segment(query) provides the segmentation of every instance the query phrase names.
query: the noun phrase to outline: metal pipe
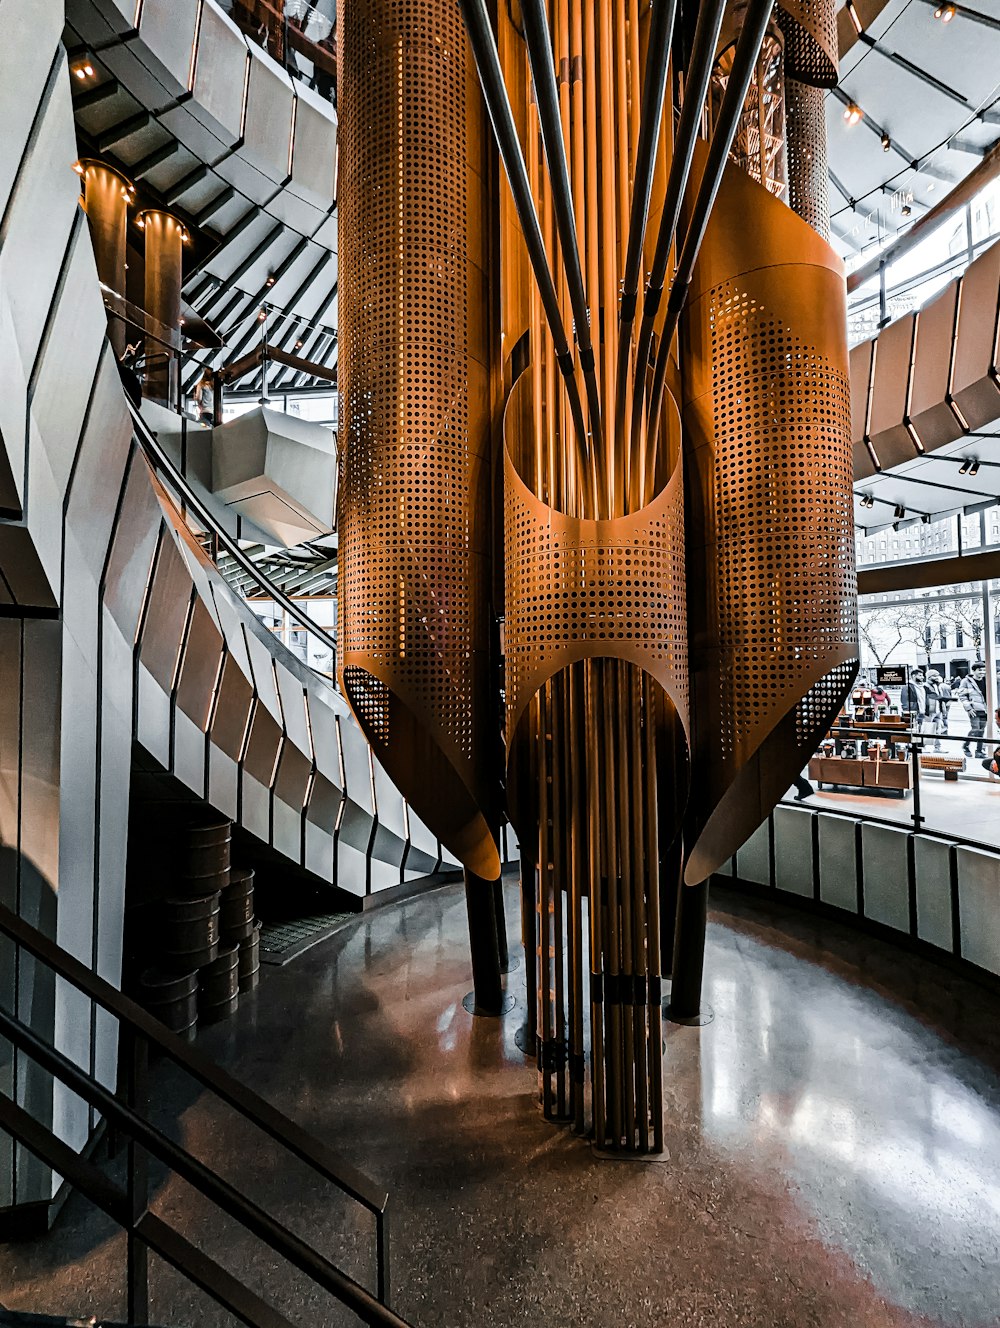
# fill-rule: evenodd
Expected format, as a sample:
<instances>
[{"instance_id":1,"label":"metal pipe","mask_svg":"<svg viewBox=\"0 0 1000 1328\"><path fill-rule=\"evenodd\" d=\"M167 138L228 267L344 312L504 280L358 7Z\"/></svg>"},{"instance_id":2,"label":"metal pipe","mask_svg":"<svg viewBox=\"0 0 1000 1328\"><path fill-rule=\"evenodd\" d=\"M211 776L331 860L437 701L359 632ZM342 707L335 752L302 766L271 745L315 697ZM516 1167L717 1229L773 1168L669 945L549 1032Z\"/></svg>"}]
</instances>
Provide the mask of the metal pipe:
<instances>
[{"instance_id":1,"label":"metal pipe","mask_svg":"<svg viewBox=\"0 0 1000 1328\"><path fill-rule=\"evenodd\" d=\"M486 881L465 869L465 885L476 1014L492 1016L502 1014L503 995L497 933L497 919L494 905L493 882Z\"/></svg>"},{"instance_id":2,"label":"metal pipe","mask_svg":"<svg viewBox=\"0 0 1000 1328\"><path fill-rule=\"evenodd\" d=\"M732 67L721 106L670 291L650 392L648 422L653 434L658 430L660 410L670 347L687 295L702 242L720 185L773 8L774 0L749 0L744 23L737 41Z\"/></svg>"},{"instance_id":3,"label":"metal pipe","mask_svg":"<svg viewBox=\"0 0 1000 1328\"><path fill-rule=\"evenodd\" d=\"M521 0L524 32L532 78L535 88L540 129L549 172L553 206L574 321L576 338L587 398L595 457L600 458L604 449L601 403L598 390L588 308L582 272L571 186L560 117L559 99L544 0Z\"/></svg>"},{"instance_id":4,"label":"metal pipe","mask_svg":"<svg viewBox=\"0 0 1000 1328\"><path fill-rule=\"evenodd\" d=\"M567 340L538 218L532 197L523 156L484 0L459 0L484 96L520 223L530 264L535 276L570 406L581 467L586 463L589 451L581 401L575 377L572 351Z\"/></svg>"},{"instance_id":5,"label":"metal pipe","mask_svg":"<svg viewBox=\"0 0 1000 1328\"><path fill-rule=\"evenodd\" d=\"M643 250L653 178L653 171L659 139L669 64L670 46L676 10L676 0L653 0L643 84L639 131L629 223L627 249L619 307L617 364L614 425L616 445L620 445L624 429L626 380L632 328L636 311Z\"/></svg>"},{"instance_id":6,"label":"metal pipe","mask_svg":"<svg viewBox=\"0 0 1000 1328\"><path fill-rule=\"evenodd\" d=\"M711 0L699 6L689 68L686 75L683 100L654 254L647 283L636 351L631 430L633 437L638 435L646 384L646 374L654 326L663 292L669 257L680 215L681 204L686 189L703 106L707 93L727 0Z\"/></svg>"}]
</instances>

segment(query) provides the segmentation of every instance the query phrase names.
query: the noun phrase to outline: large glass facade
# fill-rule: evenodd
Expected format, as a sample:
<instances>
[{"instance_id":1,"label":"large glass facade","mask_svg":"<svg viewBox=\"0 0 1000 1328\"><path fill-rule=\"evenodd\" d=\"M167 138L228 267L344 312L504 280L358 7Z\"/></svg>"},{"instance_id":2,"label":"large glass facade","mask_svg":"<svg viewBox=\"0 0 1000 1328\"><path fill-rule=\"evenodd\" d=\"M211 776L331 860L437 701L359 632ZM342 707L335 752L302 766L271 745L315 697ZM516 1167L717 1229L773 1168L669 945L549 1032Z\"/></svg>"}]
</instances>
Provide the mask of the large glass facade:
<instances>
[{"instance_id":1,"label":"large glass facade","mask_svg":"<svg viewBox=\"0 0 1000 1328\"><path fill-rule=\"evenodd\" d=\"M885 264L852 293L849 306L848 323L849 343L853 346L874 336L882 326L926 304L1000 236L1000 180L992 180L957 214L951 215L905 253ZM867 264L879 250L897 237L890 235L847 260L848 272Z\"/></svg>"}]
</instances>

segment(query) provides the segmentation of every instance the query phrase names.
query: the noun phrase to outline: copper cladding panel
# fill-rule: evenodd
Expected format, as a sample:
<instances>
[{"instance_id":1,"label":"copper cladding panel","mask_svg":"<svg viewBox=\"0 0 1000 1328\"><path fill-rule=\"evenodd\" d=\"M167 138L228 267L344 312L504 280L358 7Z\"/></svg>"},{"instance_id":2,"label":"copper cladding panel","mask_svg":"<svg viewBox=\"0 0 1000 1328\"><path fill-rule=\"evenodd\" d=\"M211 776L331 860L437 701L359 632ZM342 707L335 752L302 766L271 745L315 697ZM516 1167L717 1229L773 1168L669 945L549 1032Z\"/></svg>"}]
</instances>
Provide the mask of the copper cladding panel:
<instances>
[{"instance_id":1,"label":"copper cladding panel","mask_svg":"<svg viewBox=\"0 0 1000 1328\"><path fill-rule=\"evenodd\" d=\"M475 251L481 205L478 156L480 97L467 72L466 38L455 0L346 0L340 18L340 390L344 419L341 431L339 681L380 761L419 816L464 865L488 880L499 875L499 858L483 810L488 797L484 762L495 747L488 727L488 376L482 303L484 259Z\"/></svg>"},{"instance_id":2,"label":"copper cladding panel","mask_svg":"<svg viewBox=\"0 0 1000 1328\"><path fill-rule=\"evenodd\" d=\"M818 88L833 88L837 84L839 51L834 0L779 0L776 10L776 17L785 40L785 71L787 77Z\"/></svg>"},{"instance_id":3,"label":"copper cladding panel","mask_svg":"<svg viewBox=\"0 0 1000 1328\"><path fill-rule=\"evenodd\" d=\"M686 445L689 492L689 598L694 746L689 883L707 878L746 840L812 754L816 739L839 709L857 669L856 589L851 487L851 439L844 283L840 261L809 227L737 168L729 168L707 233L686 318Z\"/></svg>"},{"instance_id":4,"label":"copper cladding panel","mask_svg":"<svg viewBox=\"0 0 1000 1328\"><path fill-rule=\"evenodd\" d=\"M505 456L506 628L506 689L508 746L529 701L547 680L571 664L583 659L617 658L637 665L659 682L686 727L688 711L687 647L685 597L683 476L679 464L655 498L635 514L599 521L571 517L545 504L524 482L510 457L514 441L509 435ZM507 424L524 419L517 398L530 392L530 378L525 374L515 388L507 414Z\"/></svg>"},{"instance_id":5,"label":"copper cladding panel","mask_svg":"<svg viewBox=\"0 0 1000 1328\"><path fill-rule=\"evenodd\" d=\"M830 237L829 178L824 90L787 77L785 83L787 159L790 207L826 240Z\"/></svg>"}]
</instances>

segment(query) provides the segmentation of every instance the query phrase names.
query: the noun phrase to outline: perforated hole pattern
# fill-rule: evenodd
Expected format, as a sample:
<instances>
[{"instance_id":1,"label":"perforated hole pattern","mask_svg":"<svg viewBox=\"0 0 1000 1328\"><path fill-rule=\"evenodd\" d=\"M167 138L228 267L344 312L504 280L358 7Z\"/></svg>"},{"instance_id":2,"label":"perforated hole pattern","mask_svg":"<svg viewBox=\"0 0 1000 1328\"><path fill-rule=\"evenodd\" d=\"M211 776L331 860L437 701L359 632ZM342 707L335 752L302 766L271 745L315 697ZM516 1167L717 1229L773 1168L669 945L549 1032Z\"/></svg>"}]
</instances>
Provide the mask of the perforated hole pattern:
<instances>
[{"instance_id":1,"label":"perforated hole pattern","mask_svg":"<svg viewBox=\"0 0 1000 1328\"><path fill-rule=\"evenodd\" d=\"M804 344L734 280L716 286L710 297L715 435L715 484L720 646L720 743L723 756L741 763L759 745L761 720L774 709L775 698L793 693L824 660L841 657L844 643L856 643L849 383L846 376L815 349ZM837 702L838 690L847 684L838 665L798 701L796 723L801 738Z\"/></svg>"},{"instance_id":2,"label":"perforated hole pattern","mask_svg":"<svg viewBox=\"0 0 1000 1328\"><path fill-rule=\"evenodd\" d=\"M541 680L580 658L617 657L640 665L663 686L686 722L688 703L683 493L679 473L640 513L602 524L560 516L545 505L520 481L508 456L505 490L505 533L507 570L506 669L507 730L509 743L521 713Z\"/></svg>"},{"instance_id":3,"label":"perforated hole pattern","mask_svg":"<svg viewBox=\"0 0 1000 1328\"><path fill-rule=\"evenodd\" d=\"M829 181L827 143L823 90L788 78L785 85L787 151L790 207L828 241L830 234L828 186Z\"/></svg>"},{"instance_id":4,"label":"perforated hole pattern","mask_svg":"<svg viewBox=\"0 0 1000 1328\"><path fill-rule=\"evenodd\" d=\"M785 76L819 88L831 88L837 84L839 51L834 0L781 0L775 11L778 23L785 40Z\"/></svg>"},{"instance_id":5,"label":"perforated hole pattern","mask_svg":"<svg viewBox=\"0 0 1000 1328\"><path fill-rule=\"evenodd\" d=\"M341 26L340 249L340 386L344 413L340 486L340 641L344 683L370 736L390 742L386 684L364 674L371 664L452 752L472 757L477 645L486 636L481 596L475 592L472 532L484 514L476 508L474 465L469 434L467 297L466 38L455 0L357 0L343 6Z\"/></svg>"}]
</instances>

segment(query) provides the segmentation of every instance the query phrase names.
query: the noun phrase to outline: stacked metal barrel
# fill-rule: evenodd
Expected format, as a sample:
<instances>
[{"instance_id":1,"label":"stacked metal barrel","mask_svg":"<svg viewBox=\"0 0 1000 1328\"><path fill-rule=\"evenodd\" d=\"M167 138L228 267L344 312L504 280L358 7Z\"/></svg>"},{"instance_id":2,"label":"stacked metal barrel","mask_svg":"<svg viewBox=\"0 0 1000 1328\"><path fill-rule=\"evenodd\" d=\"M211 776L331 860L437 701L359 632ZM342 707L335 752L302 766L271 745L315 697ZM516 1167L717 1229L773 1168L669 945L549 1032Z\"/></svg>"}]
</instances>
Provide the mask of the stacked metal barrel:
<instances>
[{"instance_id":1,"label":"stacked metal barrel","mask_svg":"<svg viewBox=\"0 0 1000 1328\"><path fill-rule=\"evenodd\" d=\"M140 1002L175 1032L192 1039L199 1023L213 1023L236 1012L240 993L252 990L259 981L259 926L254 917L254 870L231 865L231 821L204 815L178 829L178 856L170 893L149 905L149 926L144 930L143 957L152 965L143 969L138 980Z\"/></svg>"}]
</instances>

